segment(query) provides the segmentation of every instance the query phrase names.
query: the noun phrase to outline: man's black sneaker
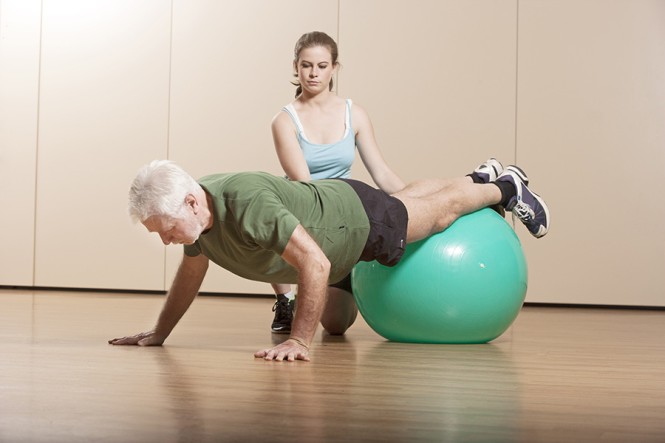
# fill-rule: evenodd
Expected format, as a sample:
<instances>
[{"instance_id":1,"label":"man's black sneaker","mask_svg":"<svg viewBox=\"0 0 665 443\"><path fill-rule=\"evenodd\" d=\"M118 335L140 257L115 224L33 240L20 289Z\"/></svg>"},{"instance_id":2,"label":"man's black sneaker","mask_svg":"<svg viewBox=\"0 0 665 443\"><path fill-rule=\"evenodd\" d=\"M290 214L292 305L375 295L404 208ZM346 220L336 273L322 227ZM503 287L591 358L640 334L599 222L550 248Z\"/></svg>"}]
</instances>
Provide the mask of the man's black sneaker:
<instances>
[{"instance_id":1,"label":"man's black sneaker","mask_svg":"<svg viewBox=\"0 0 665 443\"><path fill-rule=\"evenodd\" d=\"M523 170L516 166L512 165L506 168L496 181L505 181L514 185L516 190L516 195L505 205L505 209L512 212L527 228L534 237L540 238L548 233L550 222L550 215L548 207L544 200L537 194L529 189L525 182L529 182Z\"/></svg>"},{"instance_id":2,"label":"man's black sneaker","mask_svg":"<svg viewBox=\"0 0 665 443\"><path fill-rule=\"evenodd\" d=\"M295 301L289 300L286 296L279 294L272 310L275 314L271 327L272 333L286 334L290 333L294 310L295 305Z\"/></svg>"}]
</instances>

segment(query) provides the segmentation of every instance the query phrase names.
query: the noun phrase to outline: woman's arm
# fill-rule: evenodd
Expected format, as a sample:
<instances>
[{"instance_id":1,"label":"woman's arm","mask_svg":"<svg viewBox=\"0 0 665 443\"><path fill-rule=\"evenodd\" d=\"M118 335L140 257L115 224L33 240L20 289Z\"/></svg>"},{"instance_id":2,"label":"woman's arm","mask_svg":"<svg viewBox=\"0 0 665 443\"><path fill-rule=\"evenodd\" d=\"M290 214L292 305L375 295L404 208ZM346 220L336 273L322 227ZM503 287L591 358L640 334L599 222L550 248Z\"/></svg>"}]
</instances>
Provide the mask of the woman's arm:
<instances>
[{"instance_id":1,"label":"woman's arm","mask_svg":"<svg viewBox=\"0 0 665 443\"><path fill-rule=\"evenodd\" d=\"M280 111L272 120L271 127L275 149L281 165L287 176L290 180L303 181L308 181L311 179L308 167L298 141L295 127L286 112Z\"/></svg>"},{"instance_id":2,"label":"woman's arm","mask_svg":"<svg viewBox=\"0 0 665 443\"><path fill-rule=\"evenodd\" d=\"M372 123L366 111L354 103L352 115L353 121L353 126L356 131L356 144L362 160L373 180L380 189L389 194L397 192L404 188L405 184L402 180L387 164L382 156L376 140Z\"/></svg>"}]
</instances>

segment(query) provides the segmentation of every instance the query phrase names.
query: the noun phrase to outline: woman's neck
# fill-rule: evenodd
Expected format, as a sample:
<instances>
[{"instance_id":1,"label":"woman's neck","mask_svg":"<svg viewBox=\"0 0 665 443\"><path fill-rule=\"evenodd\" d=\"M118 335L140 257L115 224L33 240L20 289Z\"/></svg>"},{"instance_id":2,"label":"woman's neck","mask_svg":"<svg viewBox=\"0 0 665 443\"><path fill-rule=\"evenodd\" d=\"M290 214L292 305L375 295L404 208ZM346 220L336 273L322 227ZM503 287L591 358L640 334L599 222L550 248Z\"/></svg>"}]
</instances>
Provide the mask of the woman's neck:
<instances>
[{"instance_id":1,"label":"woman's neck","mask_svg":"<svg viewBox=\"0 0 665 443\"><path fill-rule=\"evenodd\" d=\"M299 101L301 105L305 106L309 106L322 107L328 105L337 95L330 91L326 91L315 95L308 95L305 91L301 96L300 95L296 101Z\"/></svg>"}]
</instances>

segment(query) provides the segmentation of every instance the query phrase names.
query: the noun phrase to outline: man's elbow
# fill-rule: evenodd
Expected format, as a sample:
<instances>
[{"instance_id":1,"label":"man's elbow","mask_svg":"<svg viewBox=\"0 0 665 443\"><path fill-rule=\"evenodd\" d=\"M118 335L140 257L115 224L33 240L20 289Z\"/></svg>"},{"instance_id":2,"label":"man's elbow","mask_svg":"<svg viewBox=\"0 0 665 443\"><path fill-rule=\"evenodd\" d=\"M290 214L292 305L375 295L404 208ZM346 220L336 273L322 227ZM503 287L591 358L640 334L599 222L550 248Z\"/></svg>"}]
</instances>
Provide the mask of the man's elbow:
<instances>
[{"instance_id":1,"label":"man's elbow","mask_svg":"<svg viewBox=\"0 0 665 443\"><path fill-rule=\"evenodd\" d=\"M331 270L331 263L329 259L323 254L318 255L313 263L315 271L320 274L329 275Z\"/></svg>"}]
</instances>

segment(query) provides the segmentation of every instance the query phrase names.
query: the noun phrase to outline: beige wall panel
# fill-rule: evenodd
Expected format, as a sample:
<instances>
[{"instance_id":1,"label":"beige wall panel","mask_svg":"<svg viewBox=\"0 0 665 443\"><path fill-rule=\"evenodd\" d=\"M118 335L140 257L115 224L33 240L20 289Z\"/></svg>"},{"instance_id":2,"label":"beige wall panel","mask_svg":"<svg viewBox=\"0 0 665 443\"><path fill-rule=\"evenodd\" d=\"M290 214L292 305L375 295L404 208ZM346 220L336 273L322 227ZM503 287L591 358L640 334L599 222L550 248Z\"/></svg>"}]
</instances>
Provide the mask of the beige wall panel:
<instances>
[{"instance_id":1,"label":"beige wall panel","mask_svg":"<svg viewBox=\"0 0 665 443\"><path fill-rule=\"evenodd\" d=\"M35 176L37 141L37 128L40 20L41 4L40 0L6 0L0 3L0 207L2 211L0 218L0 232L6 233L0 253L0 285L12 285L31 286L33 282Z\"/></svg>"},{"instance_id":2,"label":"beige wall panel","mask_svg":"<svg viewBox=\"0 0 665 443\"><path fill-rule=\"evenodd\" d=\"M39 79L39 30L41 2L37 0L7 0L0 3L0 207L2 211L0 218L0 232L5 233L0 255L0 285L32 286L33 282L35 207L35 161L37 154L37 111Z\"/></svg>"},{"instance_id":3,"label":"beige wall panel","mask_svg":"<svg viewBox=\"0 0 665 443\"><path fill-rule=\"evenodd\" d=\"M407 181L428 177L446 177L467 174L480 162L493 155L508 163L513 162L515 139L516 2L449 0L441 1L341 0L339 42L341 69L339 76L339 94L351 98L367 110L373 122L377 138L385 157L393 169ZM354 167L353 177L369 181L369 177L359 161Z\"/></svg>"},{"instance_id":4,"label":"beige wall panel","mask_svg":"<svg viewBox=\"0 0 665 443\"><path fill-rule=\"evenodd\" d=\"M130 289L163 289L164 247L151 239L142 227L131 224L127 215L127 189L139 166L154 158L166 156L168 117L169 59L171 4L160 0L68 1L44 0L38 169L35 285L42 286Z\"/></svg>"},{"instance_id":5,"label":"beige wall panel","mask_svg":"<svg viewBox=\"0 0 665 443\"><path fill-rule=\"evenodd\" d=\"M519 15L518 158L533 178L534 189L548 199L553 216L551 233L541 241L523 240L531 265L528 301L603 304L665 306L665 233L657 226L665 217L662 195L662 166L665 161L665 2L658 0L584 0L547 2L526 0L520 2Z\"/></svg>"},{"instance_id":6,"label":"beige wall panel","mask_svg":"<svg viewBox=\"0 0 665 443\"><path fill-rule=\"evenodd\" d=\"M321 30L337 38L337 1L307 1L237 0L220 2L212 0L176 0L174 4L171 97L170 142L169 156L196 177L217 172L259 170L283 174L274 151L270 129L271 118L294 97L295 87L291 85L293 70L293 46L301 34L314 30ZM239 278L213 264L201 290L214 292L271 293L269 285ZM182 256L181 248L170 247L167 256L167 286Z\"/></svg>"}]
</instances>

